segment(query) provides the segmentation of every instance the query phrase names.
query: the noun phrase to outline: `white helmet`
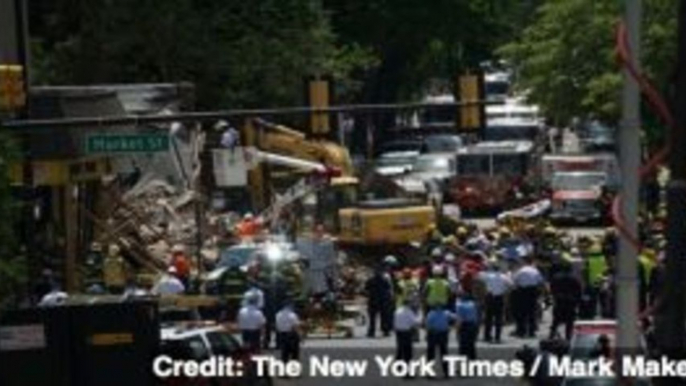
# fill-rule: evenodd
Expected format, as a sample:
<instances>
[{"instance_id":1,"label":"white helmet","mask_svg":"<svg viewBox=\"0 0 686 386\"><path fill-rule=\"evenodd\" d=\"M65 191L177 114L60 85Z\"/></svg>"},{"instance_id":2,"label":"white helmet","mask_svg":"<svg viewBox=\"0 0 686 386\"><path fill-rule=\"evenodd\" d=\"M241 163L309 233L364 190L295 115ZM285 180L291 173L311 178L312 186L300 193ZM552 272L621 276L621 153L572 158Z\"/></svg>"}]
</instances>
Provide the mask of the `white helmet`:
<instances>
[{"instance_id":1,"label":"white helmet","mask_svg":"<svg viewBox=\"0 0 686 386\"><path fill-rule=\"evenodd\" d=\"M397 258L395 256L391 255L387 255L384 259L384 263L388 265L396 265L398 262Z\"/></svg>"},{"instance_id":2,"label":"white helmet","mask_svg":"<svg viewBox=\"0 0 686 386\"><path fill-rule=\"evenodd\" d=\"M244 216L243 218L247 220L253 219L253 215L252 212L247 212Z\"/></svg>"},{"instance_id":3,"label":"white helmet","mask_svg":"<svg viewBox=\"0 0 686 386\"><path fill-rule=\"evenodd\" d=\"M431 252L431 256L434 257L440 257L442 254L442 252L440 248L436 247Z\"/></svg>"},{"instance_id":4,"label":"white helmet","mask_svg":"<svg viewBox=\"0 0 686 386\"><path fill-rule=\"evenodd\" d=\"M453 263L456 259L456 256L454 254L450 253L448 253L445 257L445 261L449 263Z\"/></svg>"},{"instance_id":5,"label":"white helmet","mask_svg":"<svg viewBox=\"0 0 686 386\"><path fill-rule=\"evenodd\" d=\"M435 276L442 276L444 272L443 266L439 265L434 265L432 269L432 274Z\"/></svg>"}]
</instances>

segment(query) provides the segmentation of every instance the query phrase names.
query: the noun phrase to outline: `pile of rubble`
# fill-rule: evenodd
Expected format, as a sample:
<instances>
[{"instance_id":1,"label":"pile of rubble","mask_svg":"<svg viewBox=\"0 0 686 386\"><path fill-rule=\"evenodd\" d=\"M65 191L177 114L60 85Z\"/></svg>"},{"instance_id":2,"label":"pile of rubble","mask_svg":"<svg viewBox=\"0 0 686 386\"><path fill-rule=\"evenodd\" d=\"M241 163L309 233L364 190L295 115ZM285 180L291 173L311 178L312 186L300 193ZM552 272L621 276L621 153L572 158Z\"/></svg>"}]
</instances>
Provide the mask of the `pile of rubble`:
<instances>
[{"instance_id":1,"label":"pile of rubble","mask_svg":"<svg viewBox=\"0 0 686 386\"><path fill-rule=\"evenodd\" d=\"M236 217L213 215L208 217L204 212L197 216L197 204L202 198L192 190L181 190L160 179L152 178L143 178L137 184L123 194L113 187L109 189L107 203L109 207L102 218L93 218L101 236L99 241L118 245L126 255L133 259L133 263L154 271L165 270L172 247L180 246L190 254L197 250L197 230L196 217L201 219L200 227L203 231L202 244L202 254L208 259L216 259L216 246L219 230L229 228Z\"/></svg>"}]
</instances>

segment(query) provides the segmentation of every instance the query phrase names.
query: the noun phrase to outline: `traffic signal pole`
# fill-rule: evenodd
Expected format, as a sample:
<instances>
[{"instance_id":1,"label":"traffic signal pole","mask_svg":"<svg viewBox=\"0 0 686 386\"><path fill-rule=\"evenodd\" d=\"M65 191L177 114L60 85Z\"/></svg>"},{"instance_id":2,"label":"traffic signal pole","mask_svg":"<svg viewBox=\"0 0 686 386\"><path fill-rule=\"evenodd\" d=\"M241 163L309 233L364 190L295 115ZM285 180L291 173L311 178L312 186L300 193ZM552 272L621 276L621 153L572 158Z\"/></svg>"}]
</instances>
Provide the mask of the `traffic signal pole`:
<instances>
[{"instance_id":1,"label":"traffic signal pole","mask_svg":"<svg viewBox=\"0 0 686 386\"><path fill-rule=\"evenodd\" d=\"M625 69L622 97L622 118L619 138L622 184L621 194L622 200L622 215L626 228L633 234L637 234L638 203L639 181L638 171L640 167L640 138L639 134L640 120L640 94L638 84ZM618 260L616 264L616 313L618 320L617 354L633 354L639 346L638 309L638 271L637 252L635 248L627 238L620 238ZM627 28L629 48L632 54L631 59L635 67L639 69L640 47L641 0L626 0L624 17Z\"/></svg>"}]
</instances>

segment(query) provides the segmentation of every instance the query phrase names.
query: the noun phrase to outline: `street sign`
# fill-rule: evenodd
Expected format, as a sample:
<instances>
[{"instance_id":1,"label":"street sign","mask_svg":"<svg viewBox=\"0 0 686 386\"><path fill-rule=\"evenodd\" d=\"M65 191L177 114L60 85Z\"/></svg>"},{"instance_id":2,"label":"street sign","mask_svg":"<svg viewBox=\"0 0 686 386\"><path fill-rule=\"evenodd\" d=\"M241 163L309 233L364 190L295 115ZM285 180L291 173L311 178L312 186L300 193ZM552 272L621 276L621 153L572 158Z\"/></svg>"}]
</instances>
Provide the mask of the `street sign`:
<instances>
[{"instance_id":1,"label":"street sign","mask_svg":"<svg viewBox=\"0 0 686 386\"><path fill-rule=\"evenodd\" d=\"M86 147L85 151L90 154L97 153L125 153L160 152L169 150L169 137L165 134L130 134L126 135L94 135L86 137Z\"/></svg>"}]
</instances>

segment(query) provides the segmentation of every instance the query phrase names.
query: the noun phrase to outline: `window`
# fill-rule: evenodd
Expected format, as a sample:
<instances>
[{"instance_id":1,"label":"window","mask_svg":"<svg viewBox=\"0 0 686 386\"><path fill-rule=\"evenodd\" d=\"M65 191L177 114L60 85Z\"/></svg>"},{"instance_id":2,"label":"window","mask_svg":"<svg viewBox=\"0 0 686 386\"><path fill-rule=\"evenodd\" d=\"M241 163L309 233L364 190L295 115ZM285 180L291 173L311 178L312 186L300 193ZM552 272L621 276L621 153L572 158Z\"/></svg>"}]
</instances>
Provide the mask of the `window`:
<instances>
[{"instance_id":1,"label":"window","mask_svg":"<svg viewBox=\"0 0 686 386\"><path fill-rule=\"evenodd\" d=\"M490 170L490 155L475 155L466 155L458 157L458 174L463 175L488 175Z\"/></svg>"},{"instance_id":2,"label":"window","mask_svg":"<svg viewBox=\"0 0 686 386\"><path fill-rule=\"evenodd\" d=\"M519 176L525 174L526 169L525 164L525 159L522 155L514 154L497 154L493 156L493 175Z\"/></svg>"},{"instance_id":3,"label":"window","mask_svg":"<svg viewBox=\"0 0 686 386\"><path fill-rule=\"evenodd\" d=\"M209 332L206 336L210 344L213 354L216 355L231 356L240 346L235 338L229 334L225 332Z\"/></svg>"}]
</instances>

